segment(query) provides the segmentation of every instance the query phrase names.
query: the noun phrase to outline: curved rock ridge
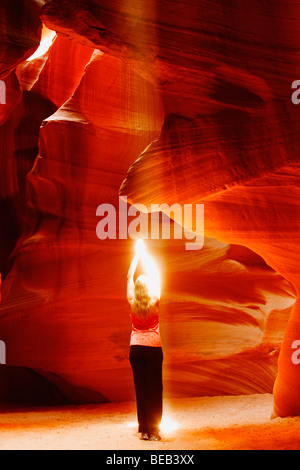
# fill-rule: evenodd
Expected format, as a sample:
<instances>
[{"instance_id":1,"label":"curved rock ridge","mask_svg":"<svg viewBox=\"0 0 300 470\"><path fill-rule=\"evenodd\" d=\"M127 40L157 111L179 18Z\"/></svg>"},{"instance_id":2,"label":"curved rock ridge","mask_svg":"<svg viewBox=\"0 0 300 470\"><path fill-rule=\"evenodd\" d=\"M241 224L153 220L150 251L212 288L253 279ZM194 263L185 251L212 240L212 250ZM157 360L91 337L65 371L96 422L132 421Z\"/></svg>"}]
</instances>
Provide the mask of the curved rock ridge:
<instances>
[{"instance_id":1,"label":"curved rock ridge","mask_svg":"<svg viewBox=\"0 0 300 470\"><path fill-rule=\"evenodd\" d=\"M40 18L41 10L45 1L35 0L17 0L13 2L9 0L2 0L0 8L0 18L1 30L0 37L1 41L0 64L0 79L5 78L20 63L32 55L39 45L41 37L42 23Z\"/></svg>"}]
</instances>

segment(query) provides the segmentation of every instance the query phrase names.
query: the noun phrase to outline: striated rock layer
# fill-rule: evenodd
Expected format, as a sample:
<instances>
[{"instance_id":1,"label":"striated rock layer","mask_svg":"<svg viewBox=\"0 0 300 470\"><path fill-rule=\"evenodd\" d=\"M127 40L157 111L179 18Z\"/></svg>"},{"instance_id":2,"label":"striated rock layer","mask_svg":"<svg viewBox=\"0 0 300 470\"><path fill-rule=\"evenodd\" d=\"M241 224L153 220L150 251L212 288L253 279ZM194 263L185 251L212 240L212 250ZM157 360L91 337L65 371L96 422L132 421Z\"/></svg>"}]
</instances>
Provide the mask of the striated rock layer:
<instances>
[{"instance_id":1,"label":"striated rock layer","mask_svg":"<svg viewBox=\"0 0 300 470\"><path fill-rule=\"evenodd\" d=\"M4 1L1 22L9 32L2 55L3 69L9 99L1 111L1 194L0 265L3 281L0 314L0 333L7 346L7 367L0 369L2 387L1 401L21 400L15 388L34 389L37 404L41 395L57 403L132 399L133 385L128 360L130 322L126 296L126 273L133 254L133 242L123 239L99 241L96 236L96 209L101 203L119 204L119 192L131 205L145 204L150 213L152 203L205 203L205 245L201 251L185 252L185 240L149 240L149 249L158 261L162 272L161 328L165 352L165 394L180 397L271 392L275 381L280 348L279 372L275 388L275 412L281 416L300 413L298 394L300 373L291 361L291 343L299 337L298 302L289 321L299 282L299 252L297 241L299 218L299 112L290 99L291 81L300 77L298 20L300 4L288 0L270 1L157 1L55 0L44 2L19 0L24 12L21 24L14 23L11 7ZM42 22L57 34L40 57L30 59L42 35ZM174 222L183 226L179 211L174 213ZM14 39L16 29L21 32L18 45Z\"/></svg>"}]
</instances>

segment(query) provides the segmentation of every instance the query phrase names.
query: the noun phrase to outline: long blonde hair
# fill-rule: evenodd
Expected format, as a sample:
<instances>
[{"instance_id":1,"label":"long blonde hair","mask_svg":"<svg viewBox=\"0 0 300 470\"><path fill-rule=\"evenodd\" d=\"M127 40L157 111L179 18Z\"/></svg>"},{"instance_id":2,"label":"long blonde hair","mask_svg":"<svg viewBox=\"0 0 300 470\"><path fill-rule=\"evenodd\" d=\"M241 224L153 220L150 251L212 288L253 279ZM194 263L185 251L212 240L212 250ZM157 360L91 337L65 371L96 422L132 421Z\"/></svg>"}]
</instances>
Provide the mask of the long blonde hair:
<instances>
[{"instance_id":1,"label":"long blonde hair","mask_svg":"<svg viewBox=\"0 0 300 470\"><path fill-rule=\"evenodd\" d=\"M155 298L149 294L149 290L150 278L145 275L140 275L135 283L134 290L134 295L131 307L132 310L138 318L145 318L149 316L158 312L159 299Z\"/></svg>"}]
</instances>

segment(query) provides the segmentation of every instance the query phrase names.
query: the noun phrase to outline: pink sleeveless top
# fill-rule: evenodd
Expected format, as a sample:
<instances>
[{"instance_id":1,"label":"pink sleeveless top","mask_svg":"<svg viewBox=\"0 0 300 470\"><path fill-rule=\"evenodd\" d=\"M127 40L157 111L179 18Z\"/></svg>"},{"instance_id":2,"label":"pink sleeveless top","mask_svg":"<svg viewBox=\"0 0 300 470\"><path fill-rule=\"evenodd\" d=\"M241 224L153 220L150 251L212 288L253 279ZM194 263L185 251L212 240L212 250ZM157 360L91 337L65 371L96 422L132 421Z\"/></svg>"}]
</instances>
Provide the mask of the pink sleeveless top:
<instances>
[{"instance_id":1,"label":"pink sleeveless top","mask_svg":"<svg viewBox=\"0 0 300 470\"><path fill-rule=\"evenodd\" d=\"M161 347L161 340L159 328L159 314L155 313L148 316L147 318L143 319L137 317L131 309L132 329L130 344L131 346L136 345L155 347Z\"/></svg>"}]
</instances>

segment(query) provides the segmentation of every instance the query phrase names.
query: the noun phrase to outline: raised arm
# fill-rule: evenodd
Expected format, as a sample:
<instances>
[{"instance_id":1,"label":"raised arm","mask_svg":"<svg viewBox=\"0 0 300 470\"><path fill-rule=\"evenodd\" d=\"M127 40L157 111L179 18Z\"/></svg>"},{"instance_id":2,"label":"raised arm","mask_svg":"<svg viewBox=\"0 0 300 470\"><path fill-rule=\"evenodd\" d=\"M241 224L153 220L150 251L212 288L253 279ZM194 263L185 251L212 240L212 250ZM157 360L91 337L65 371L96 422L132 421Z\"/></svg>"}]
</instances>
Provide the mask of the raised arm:
<instances>
[{"instance_id":1,"label":"raised arm","mask_svg":"<svg viewBox=\"0 0 300 470\"><path fill-rule=\"evenodd\" d=\"M160 299L161 293L160 276L158 268L155 262L150 255L149 256L147 252L144 252L142 258L142 264L146 274L151 280L151 293L152 297L159 299Z\"/></svg>"},{"instance_id":2,"label":"raised arm","mask_svg":"<svg viewBox=\"0 0 300 470\"><path fill-rule=\"evenodd\" d=\"M127 275L127 298L130 303L132 302L134 295L134 275L140 258L140 254L138 253L137 252L133 259Z\"/></svg>"},{"instance_id":3,"label":"raised arm","mask_svg":"<svg viewBox=\"0 0 300 470\"><path fill-rule=\"evenodd\" d=\"M127 298L130 304L134 297L134 275L139 261L141 258L142 263L145 273L149 278L151 282L150 289L150 294L152 298L159 300L161 295L160 278L159 271L154 260L147 254L145 246L143 240L139 240L136 244L136 254L132 262L128 272L127 279Z\"/></svg>"}]
</instances>

